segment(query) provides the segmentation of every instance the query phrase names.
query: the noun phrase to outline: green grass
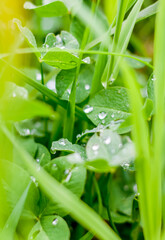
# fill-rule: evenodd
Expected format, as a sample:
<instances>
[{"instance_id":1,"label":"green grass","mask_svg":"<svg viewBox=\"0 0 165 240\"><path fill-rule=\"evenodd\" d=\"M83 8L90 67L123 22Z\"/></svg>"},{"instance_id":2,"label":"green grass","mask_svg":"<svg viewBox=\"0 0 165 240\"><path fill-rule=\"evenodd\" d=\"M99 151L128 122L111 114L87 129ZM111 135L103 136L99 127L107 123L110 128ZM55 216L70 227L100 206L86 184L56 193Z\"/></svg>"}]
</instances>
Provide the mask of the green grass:
<instances>
[{"instance_id":1,"label":"green grass","mask_svg":"<svg viewBox=\"0 0 165 240\"><path fill-rule=\"evenodd\" d=\"M165 0L153 1L134 0L100 1L69 1L53 1L42 5L41 1L30 3L24 5L28 18L22 15L22 22L16 18L8 1L2 5L2 17L0 23L2 30L0 35L5 47L0 48L0 77L1 81L0 96L0 201L0 239L13 240L40 240L65 240L74 239L89 240L93 239L112 240L126 239L141 240L165 240L165 176L164 151L165 133L164 122L165 90L165 32L164 28L165 16ZM9 19L13 21L13 26L10 30ZM10 39L12 33L15 39L15 44ZM108 11L110 7L113 12Z\"/></svg>"}]
</instances>

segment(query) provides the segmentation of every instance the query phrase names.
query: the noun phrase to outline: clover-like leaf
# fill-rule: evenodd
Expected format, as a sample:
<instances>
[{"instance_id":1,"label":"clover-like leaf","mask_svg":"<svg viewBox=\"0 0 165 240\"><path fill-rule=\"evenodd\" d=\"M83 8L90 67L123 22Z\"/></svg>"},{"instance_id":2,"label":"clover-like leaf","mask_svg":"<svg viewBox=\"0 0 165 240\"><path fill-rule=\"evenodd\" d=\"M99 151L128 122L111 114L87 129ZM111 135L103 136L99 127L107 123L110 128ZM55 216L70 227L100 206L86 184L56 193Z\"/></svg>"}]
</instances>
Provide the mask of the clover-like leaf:
<instances>
[{"instance_id":1,"label":"clover-like leaf","mask_svg":"<svg viewBox=\"0 0 165 240\"><path fill-rule=\"evenodd\" d=\"M92 82L93 71L93 67L89 65L89 66L84 65L81 69L78 77L76 93L76 103L80 103L84 101L89 95ZM56 80L56 87L57 93L62 99L67 100L69 99L69 97L74 79L75 79L76 71L75 69L70 69L72 70L63 70L57 75Z\"/></svg>"},{"instance_id":2,"label":"clover-like leaf","mask_svg":"<svg viewBox=\"0 0 165 240\"><path fill-rule=\"evenodd\" d=\"M47 63L48 65L62 69L71 69L76 67L80 62L83 63L89 63L88 59L85 59L81 61L78 57L78 54L73 49L77 50L79 48L79 44L77 40L69 33L65 31L62 31L61 34L56 36L52 33L48 34L45 40L45 44L43 46L43 50L44 50L42 54L41 61Z\"/></svg>"},{"instance_id":3,"label":"clover-like leaf","mask_svg":"<svg viewBox=\"0 0 165 240\"><path fill-rule=\"evenodd\" d=\"M61 240L69 240L70 236L70 233L69 228L65 220L59 216L55 215L50 215L52 216L47 216L41 217L40 221L37 222L29 233L28 240L34 239L32 240L52 240L56 239Z\"/></svg>"},{"instance_id":4,"label":"clover-like leaf","mask_svg":"<svg viewBox=\"0 0 165 240\"><path fill-rule=\"evenodd\" d=\"M86 179L86 170L83 164L76 164L77 160L81 163L82 163L82 160L80 161L80 154L78 158L77 153L74 154L71 154L63 157L59 157L54 159L44 166L45 170L51 175L55 178L76 195L79 197L81 196L84 190L85 183ZM44 209L43 213L44 215L51 214L55 213L60 215L63 216L67 214L67 212L63 210L62 206L59 204L52 203L50 200L46 199L45 204L43 204L42 208Z\"/></svg>"},{"instance_id":5,"label":"clover-like leaf","mask_svg":"<svg viewBox=\"0 0 165 240\"><path fill-rule=\"evenodd\" d=\"M63 16L67 14L68 12L68 11L67 7L63 1L59 0L54 0L54 1L43 5L37 6L30 2L29 1L25 2L24 7L26 9L30 10L34 10L38 16L39 15L41 17L52 17Z\"/></svg>"},{"instance_id":6,"label":"clover-like leaf","mask_svg":"<svg viewBox=\"0 0 165 240\"><path fill-rule=\"evenodd\" d=\"M101 124L106 125L111 123L112 122L120 120L125 120L129 115L130 117L130 107L128 98L127 89L122 87L111 87L110 89L102 90L94 95L90 100L87 106L85 106L84 111L87 115L90 120L96 125Z\"/></svg>"},{"instance_id":7,"label":"clover-like leaf","mask_svg":"<svg viewBox=\"0 0 165 240\"><path fill-rule=\"evenodd\" d=\"M86 166L87 166L92 170L100 172L107 172L112 170L116 167L118 166L129 167L131 162L135 159L135 152L134 145L132 142L129 138L126 139L122 139L117 133L113 132L110 130L106 129L106 130L101 131L99 136L96 134L93 135L88 142L86 147L86 151L88 160L86 162Z\"/></svg>"},{"instance_id":8,"label":"clover-like leaf","mask_svg":"<svg viewBox=\"0 0 165 240\"><path fill-rule=\"evenodd\" d=\"M79 153L84 160L86 157L85 151L84 147L81 146L77 144L73 144L66 139L59 139L61 140L52 142L51 151L53 153L55 153L57 151L62 151L72 153Z\"/></svg>"},{"instance_id":9,"label":"clover-like leaf","mask_svg":"<svg viewBox=\"0 0 165 240\"><path fill-rule=\"evenodd\" d=\"M26 27L23 27L21 21L19 19L15 19L13 20L14 22L18 27L20 31L23 35L27 41L30 47L34 48L35 49L35 53L38 58L42 55L41 54L38 50L37 52L37 45L35 37L31 31Z\"/></svg>"}]
</instances>

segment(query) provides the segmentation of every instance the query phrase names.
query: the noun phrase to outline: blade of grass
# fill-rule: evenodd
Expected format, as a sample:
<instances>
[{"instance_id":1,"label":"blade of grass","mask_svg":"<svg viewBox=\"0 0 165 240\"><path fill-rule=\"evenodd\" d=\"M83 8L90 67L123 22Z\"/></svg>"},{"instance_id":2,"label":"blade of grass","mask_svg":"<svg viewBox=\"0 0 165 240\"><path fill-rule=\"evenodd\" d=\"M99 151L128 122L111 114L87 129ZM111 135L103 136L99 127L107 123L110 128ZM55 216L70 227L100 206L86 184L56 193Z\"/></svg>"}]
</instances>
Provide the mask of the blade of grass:
<instances>
[{"instance_id":1,"label":"blade of grass","mask_svg":"<svg viewBox=\"0 0 165 240\"><path fill-rule=\"evenodd\" d=\"M1 62L7 64L9 67L16 75L21 76L22 81L23 81L33 87L41 93L48 97L50 99L57 104L66 109L67 103L67 101L62 100L58 98L57 94L51 90L39 83L35 81L29 77L24 74L24 73L14 66L9 64L4 60L0 59ZM80 107L76 106L75 112L76 110L76 115L83 120L88 121L90 120L86 117L86 115Z\"/></svg>"},{"instance_id":2,"label":"blade of grass","mask_svg":"<svg viewBox=\"0 0 165 240\"><path fill-rule=\"evenodd\" d=\"M64 124L64 131L63 136L69 140L72 141L73 137L74 126L75 122L75 114L76 96L76 86L78 79L79 74L81 65L81 61L83 58L83 54L84 53L80 52L79 61L79 63L76 70L76 74L72 85L71 94L70 94L68 103L67 108L67 112ZM88 41L90 33L90 29L88 24L84 32L80 50L84 50L85 47ZM93 17L93 19L95 19L94 15L96 7L96 5L94 1L93 1L91 5L91 13Z\"/></svg>"},{"instance_id":3,"label":"blade of grass","mask_svg":"<svg viewBox=\"0 0 165 240\"><path fill-rule=\"evenodd\" d=\"M119 38L121 31L121 29L124 17L127 10L128 0L118 0L117 7L116 25L115 32L113 40L112 48L111 51L114 52L115 52L118 47ZM102 82L106 88L108 85L109 80L110 82L110 78L113 78L112 73L114 62L115 59L114 56L110 56L107 63L107 67L105 69L106 73L103 74L103 77Z\"/></svg>"},{"instance_id":4,"label":"blade of grass","mask_svg":"<svg viewBox=\"0 0 165 240\"><path fill-rule=\"evenodd\" d=\"M29 154L22 148L21 149L20 143L18 143L16 139L8 130L2 123L0 127L4 133L10 140L22 159L25 163L30 172L38 181L41 187L50 198L55 202L60 203L65 210L69 211L71 216L83 226L95 235L100 239L105 240L118 240L120 239L113 231L101 218L98 214L87 205L79 199L72 193L51 176L43 169L38 170L38 166Z\"/></svg>"},{"instance_id":5,"label":"blade of grass","mask_svg":"<svg viewBox=\"0 0 165 240\"><path fill-rule=\"evenodd\" d=\"M140 193L140 211L145 239L148 240L155 239L154 233L155 229L153 222L154 221L153 216L153 204L151 192L152 192L151 185L151 158L149 138L149 130L145 119L144 114L141 110L143 105L139 87L137 83L135 75L133 70L128 68L128 67L123 61L121 65L122 69L123 79L125 80L125 84L129 89L130 101L132 108L133 118L132 116L133 128L133 139L134 139L137 156L136 161L136 175L138 190Z\"/></svg>"},{"instance_id":6,"label":"blade of grass","mask_svg":"<svg viewBox=\"0 0 165 240\"><path fill-rule=\"evenodd\" d=\"M145 0L138 0L132 9L124 24L123 25L121 32L119 41L117 45L117 49L122 55L126 50L128 45L133 31L133 29L135 25L138 14L144 1ZM119 69L119 65L121 58L118 58L116 62L115 63L113 70L113 75L114 79L116 79Z\"/></svg>"},{"instance_id":7,"label":"blade of grass","mask_svg":"<svg viewBox=\"0 0 165 240\"><path fill-rule=\"evenodd\" d=\"M157 12L158 0L157 2L153 4L139 12L138 16L136 20L136 23L141 21L147 18L156 14ZM94 47L100 43L101 42L102 42L105 37L106 34L105 34L103 35L102 35L97 38L91 42L87 44L89 45L86 46L86 49L90 49ZM115 31L116 27L115 26L112 30L111 35L113 35ZM125 22L124 20L123 25Z\"/></svg>"},{"instance_id":8,"label":"blade of grass","mask_svg":"<svg viewBox=\"0 0 165 240\"><path fill-rule=\"evenodd\" d=\"M118 56L126 58L129 58L140 62L152 69L153 69L153 67L148 61L146 61L141 57L139 57L135 55L123 54L115 52L108 52L105 50L82 50L68 49L67 51L71 53L76 53L92 55L103 55L110 56L108 55ZM30 48L26 48L24 49L20 49L15 52L15 54L26 54L34 52L35 51ZM46 51L41 48L38 48L37 51L45 52ZM50 52L58 52L58 50L52 49L51 48ZM51 76L55 72L56 74L59 70L57 70L57 69L53 71L53 73L50 73ZM0 55L0 59L2 59L4 57ZM7 64L9 65L5 60L1 60L3 61ZM4 56L8 56L11 54L7 54ZM47 82L47 77L45 78L46 82ZM50 77L50 76L48 76L48 80ZM105 42L104 41L105 46L104 47L106 46ZM147 58L145 59L147 60ZM12 65L11 66L12 68Z\"/></svg>"},{"instance_id":9,"label":"blade of grass","mask_svg":"<svg viewBox=\"0 0 165 240\"><path fill-rule=\"evenodd\" d=\"M160 218L161 218L161 187L160 189L161 179L161 172L163 168L162 157L163 145L164 123L164 116L165 108L164 110L165 98L165 57L164 53L165 31L164 27L165 17L165 13L164 15L165 7L165 1L160 0L159 3L159 11L157 15L156 21L155 32L155 43L154 47L155 53L154 57L155 73L155 80L156 78L155 85L155 114L153 126L153 140L154 138L153 145L154 152L153 167L153 173L155 176L156 180L154 183L155 190L157 195L157 199L155 199L155 206L160 206L158 209L154 209L155 211L155 215ZM159 221L154 221L158 228L159 223L160 225L161 223L161 219L159 219ZM163 207L165 203L165 198L163 195ZM165 216L163 216L163 222L165 222ZM156 234L160 235L160 231Z\"/></svg>"},{"instance_id":10,"label":"blade of grass","mask_svg":"<svg viewBox=\"0 0 165 240\"><path fill-rule=\"evenodd\" d=\"M17 203L11 214L7 220L3 229L1 233L0 234L0 239L14 240L14 234L16 230L17 225L19 221L23 208L26 200L31 183L32 182L30 182Z\"/></svg>"}]
</instances>

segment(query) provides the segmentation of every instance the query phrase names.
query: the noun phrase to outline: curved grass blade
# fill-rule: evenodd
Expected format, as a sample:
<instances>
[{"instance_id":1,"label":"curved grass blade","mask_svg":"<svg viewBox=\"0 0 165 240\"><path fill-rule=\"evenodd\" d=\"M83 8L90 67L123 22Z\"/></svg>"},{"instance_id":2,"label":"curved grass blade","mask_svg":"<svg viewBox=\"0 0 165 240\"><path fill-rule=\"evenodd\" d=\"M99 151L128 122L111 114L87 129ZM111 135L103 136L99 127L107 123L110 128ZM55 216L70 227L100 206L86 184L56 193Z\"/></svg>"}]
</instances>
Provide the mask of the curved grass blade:
<instances>
[{"instance_id":1,"label":"curved grass blade","mask_svg":"<svg viewBox=\"0 0 165 240\"><path fill-rule=\"evenodd\" d=\"M22 81L23 81L33 87L46 96L57 104L66 109L67 101L62 100L57 97L56 93L55 93L46 87L35 81L27 76L22 72L14 66L9 64L4 60L0 59L1 62L7 64L10 69L16 74L22 77ZM76 110L76 115L80 118L86 121L90 121L89 120L86 116L86 115L80 107L76 106L75 112Z\"/></svg>"},{"instance_id":2,"label":"curved grass blade","mask_svg":"<svg viewBox=\"0 0 165 240\"><path fill-rule=\"evenodd\" d=\"M14 234L19 220L25 203L28 193L31 183L32 182L30 182L17 203L11 214L7 220L5 225L1 233L0 234L0 238L2 239L13 240L14 238Z\"/></svg>"}]
</instances>

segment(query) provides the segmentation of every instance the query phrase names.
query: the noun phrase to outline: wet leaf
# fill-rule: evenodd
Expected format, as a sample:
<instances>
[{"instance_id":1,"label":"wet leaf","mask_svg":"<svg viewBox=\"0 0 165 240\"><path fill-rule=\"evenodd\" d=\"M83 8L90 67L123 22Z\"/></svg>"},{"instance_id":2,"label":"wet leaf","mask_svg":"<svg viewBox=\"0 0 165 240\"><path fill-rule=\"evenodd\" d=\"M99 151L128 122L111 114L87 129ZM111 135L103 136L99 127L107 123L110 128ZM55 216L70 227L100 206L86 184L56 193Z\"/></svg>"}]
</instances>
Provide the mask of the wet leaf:
<instances>
[{"instance_id":1,"label":"wet leaf","mask_svg":"<svg viewBox=\"0 0 165 240\"><path fill-rule=\"evenodd\" d=\"M111 121L125 120L129 115L130 117L130 107L128 98L127 89L122 87L111 87L110 89L102 90L94 95L90 100L88 104L84 109L84 111L87 115L90 120L96 125L101 124L107 125L107 124L111 123Z\"/></svg>"},{"instance_id":2,"label":"wet leaf","mask_svg":"<svg viewBox=\"0 0 165 240\"><path fill-rule=\"evenodd\" d=\"M41 17L54 17L66 15L68 12L68 10L66 6L63 1L57 0L54 1L50 3L38 6L37 6L30 2L29 1L25 2L24 7L26 9L30 10L34 10L38 16L39 15Z\"/></svg>"},{"instance_id":3,"label":"wet leaf","mask_svg":"<svg viewBox=\"0 0 165 240\"><path fill-rule=\"evenodd\" d=\"M29 240L33 239L34 240L56 240L54 239L63 240L69 240L70 238L70 233L69 228L65 220L63 219L59 216L55 215L50 215L52 216L47 216L41 217L40 221L37 222L34 226L29 234L28 239Z\"/></svg>"},{"instance_id":4,"label":"wet leaf","mask_svg":"<svg viewBox=\"0 0 165 240\"><path fill-rule=\"evenodd\" d=\"M77 144L73 144L66 139L60 139L60 140L52 142L51 151L53 153L55 153L57 151L61 151L71 153L76 153L80 154L83 159L87 158L86 157L85 151L84 147L81 146Z\"/></svg>"},{"instance_id":5,"label":"wet leaf","mask_svg":"<svg viewBox=\"0 0 165 240\"><path fill-rule=\"evenodd\" d=\"M135 157L135 151L134 146L132 142L129 138L121 138L118 134L107 129L102 131L99 136L96 134L93 135L88 142L86 147L86 151L88 160L87 159L86 166L87 166L92 170L100 172L107 172L112 170L112 172L115 167L122 166L127 166L129 169L130 162L134 161Z\"/></svg>"}]
</instances>

